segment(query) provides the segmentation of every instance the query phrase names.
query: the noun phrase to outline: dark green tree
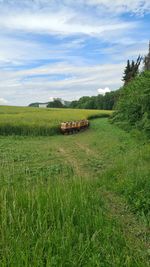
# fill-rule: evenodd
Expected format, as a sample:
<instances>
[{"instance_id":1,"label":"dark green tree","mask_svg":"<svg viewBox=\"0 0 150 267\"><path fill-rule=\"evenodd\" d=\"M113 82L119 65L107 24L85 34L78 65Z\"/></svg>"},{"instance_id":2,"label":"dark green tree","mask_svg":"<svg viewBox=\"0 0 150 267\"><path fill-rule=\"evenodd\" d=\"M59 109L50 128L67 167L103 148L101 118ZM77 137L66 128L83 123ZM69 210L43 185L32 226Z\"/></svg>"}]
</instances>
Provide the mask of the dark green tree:
<instances>
[{"instance_id":1,"label":"dark green tree","mask_svg":"<svg viewBox=\"0 0 150 267\"><path fill-rule=\"evenodd\" d=\"M131 69L130 61L128 59L127 64L127 66L125 68L123 77L122 81L123 79L125 85L126 84L128 83L130 79Z\"/></svg>"},{"instance_id":2,"label":"dark green tree","mask_svg":"<svg viewBox=\"0 0 150 267\"><path fill-rule=\"evenodd\" d=\"M127 66L125 68L123 78L122 80L124 81L124 85L127 85L130 81L136 77L139 72L139 67L142 60L142 57L139 55L136 61L136 62L132 60L131 64L129 60L127 62Z\"/></svg>"},{"instance_id":3,"label":"dark green tree","mask_svg":"<svg viewBox=\"0 0 150 267\"><path fill-rule=\"evenodd\" d=\"M78 104L78 102L79 101L75 100L70 103L69 108L77 108Z\"/></svg>"},{"instance_id":4,"label":"dark green tree","mask_svg":"<svg viewBox=\"0 0 150 267\"><path fill-rule=\"evenodd\" d=\"M62 103L60 102L62 101L56 100L52 101L54 102L49 102L47 106L49 108L63 108L64 107Z\"/></svg>"}]
</instances>

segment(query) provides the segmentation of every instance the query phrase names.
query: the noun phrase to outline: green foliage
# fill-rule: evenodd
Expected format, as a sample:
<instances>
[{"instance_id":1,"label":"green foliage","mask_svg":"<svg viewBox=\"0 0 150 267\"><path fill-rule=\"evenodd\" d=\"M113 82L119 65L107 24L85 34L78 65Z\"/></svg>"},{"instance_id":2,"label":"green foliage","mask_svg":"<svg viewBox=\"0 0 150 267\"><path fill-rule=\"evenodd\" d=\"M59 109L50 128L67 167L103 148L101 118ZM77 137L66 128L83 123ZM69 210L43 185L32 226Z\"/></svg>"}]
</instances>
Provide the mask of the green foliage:
<instances>
[{"instance_id":1,"label":"green foliage","mask_svg":"<svg viewBox=\"0 0 150 267\"><path fill-rule=\"evenodd\" d=\"M138 57L136 62L135 62L132 60L131 64L129 60L127 61L127 65L125 69L123 78L124 84L125 85L126 85L133 79L137 76L139 68L142 58L139 54L139 57Z\"/></svg>"},{"instance_id":2,"label":"green foliage","mask_svg":"<svg viewBox=\"0 0 150 267\"><path fill-rule=\"evenodd\" d=\"M125 67L123 79L124 83L127 83L130 79L130 75L131 69L130 62L129 59L127 62L127 66Z\"/></svg>"},{"instance_id":3,"label":"green foliage","mask_svg":"<svg viewBox=\"0 0 150 267\"><path fill-rule=\"evenodd\" d=\"M117 106L117 110L114 114L112 121L116 122L120 125L127 129L136 128L144 132L149 136L150 136L150 72L148 71L142 73L127 85L121 89L121 92L120 99Z\"/></svg>"},{"instance_id":4,"label":"green foliage","mask_svg":"<svg viewBox=\"0 0 150 267\"><path fill-rule=\"evenodd\" d=\"M89 109L109 110L111 110L115 107L119 97L119 90L115 91L113 91L109 93L106 93L103 97L103 95L94 96L90 97L86 96L87 97L82 97L77 101L72 101L70 105L71 108Z\"/></svg>"},{"instance_id":5,"label":"green foliage","mask_svg":"<svg viewBox=\"0 0 150 267\"><path fill-rule=\"evenodd\" d=\"M49 108L63 108L64 107L62 103L60 102L62 101L56 100L52 101L54 102L49 102L47 106Z\"/></svg>"},{"instance_id":6,"label":"green foliage","mask_svg":"<svg viewBox=\"0 0 150 267\"><path fill-rule=\"evenodd\" d=\"M39 104L41 103L36 102L34 103L29 104L29 107L39 107Z\"/></svg>"}]
</instances>

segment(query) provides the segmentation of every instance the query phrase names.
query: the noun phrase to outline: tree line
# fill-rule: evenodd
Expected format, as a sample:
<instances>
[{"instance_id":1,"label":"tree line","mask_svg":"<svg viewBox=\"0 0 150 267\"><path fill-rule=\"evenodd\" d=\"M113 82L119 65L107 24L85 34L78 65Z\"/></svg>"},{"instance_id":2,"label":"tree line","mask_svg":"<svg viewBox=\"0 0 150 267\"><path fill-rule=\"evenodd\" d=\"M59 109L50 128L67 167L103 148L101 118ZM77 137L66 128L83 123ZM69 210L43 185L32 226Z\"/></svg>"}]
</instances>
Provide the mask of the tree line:
<instances>
[{"instance_id":1,"label":"tree line","mask_svg":"<svg viewBox=\"0 0 150 267\"><path fill-rule=\"evenodd\" d=\"M116 123L122 127L127 130L135 129L139 131L143 131L150 138L150 42L149 44L149 50L147 55L143 59L144 65L142 71L136 70L133 75L127 75L131 72L126 70L130 70L129 64L131 68L133 64L128 62L125 70L123 80L124 78L124 86L120 90L120 96L116 106L116 110L113 115L112 122ZM138 63L140 58L135 62Z\"/></svg>"},{"instance_id":2,"label":"tree line","mask_svg":"<svg viewBox=\"0 0 150 267\"><path fill-rule=\"evenodd\" d=\"M87 96L81 97L79 100L70 102L70 104L68 101L64 101L68 104L64 104L59 100L53 100L55 101L45 103L47 106L47 108L64 108L83 109L94 109L107 110L111 110L115 108L115 104L116 104L119 97L119 90L115 90L117 91L112 91L104 95L92 96L91 97ZM33 107L39 107L39 104L43 104L41 103L32 103L28 106Z\"/></svg>"},{"instance_id":3,"label":"tree line","mask_svg":"<svg viewBox=\"0 0 150 267\"><path fill-rule=\"evenodd\" d=\"M119 90L115 91L113 91L109 92L104 95L92 96L91 97L87 96L82 97L77 101L72 101L69 107L71 108L84 109L93 109L108 110L112 110L115 106L116 103L119 97Z\"/></svg>"}]
</instances>

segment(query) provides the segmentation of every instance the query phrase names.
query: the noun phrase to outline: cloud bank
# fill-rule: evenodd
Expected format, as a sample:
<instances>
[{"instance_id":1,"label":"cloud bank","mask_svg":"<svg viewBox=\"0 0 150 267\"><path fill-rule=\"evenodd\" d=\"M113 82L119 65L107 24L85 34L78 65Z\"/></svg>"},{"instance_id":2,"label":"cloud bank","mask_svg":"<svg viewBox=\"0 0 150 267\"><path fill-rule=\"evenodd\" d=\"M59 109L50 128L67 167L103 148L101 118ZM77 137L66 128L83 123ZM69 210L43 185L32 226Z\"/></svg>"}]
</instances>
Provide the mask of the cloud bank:
<instances>
[{"instance_id":1,"label":"cloud bank","mask_svg":"<svg viewBox=\"0 0 150 267\"><path fill-rule=\"evenodd\" d=\"M27 0L23 1L17 0L0 0L0 87L1 103L7 100L10 104L19 105L26 105L34 101L47 101L49 96L56 97L61 97L67 99L76 99L84 95L94 95L98 93L104 94L108 89L113 90L119 88L122 84L121 80L124 67L128 58L135 59L140 52L143 56L146 52L150 31L148 26L149 24L150 2L146 0L136 0L123 2L119 0L111 2L108 0L50 0Z\"/></svg>"}]
</instances>

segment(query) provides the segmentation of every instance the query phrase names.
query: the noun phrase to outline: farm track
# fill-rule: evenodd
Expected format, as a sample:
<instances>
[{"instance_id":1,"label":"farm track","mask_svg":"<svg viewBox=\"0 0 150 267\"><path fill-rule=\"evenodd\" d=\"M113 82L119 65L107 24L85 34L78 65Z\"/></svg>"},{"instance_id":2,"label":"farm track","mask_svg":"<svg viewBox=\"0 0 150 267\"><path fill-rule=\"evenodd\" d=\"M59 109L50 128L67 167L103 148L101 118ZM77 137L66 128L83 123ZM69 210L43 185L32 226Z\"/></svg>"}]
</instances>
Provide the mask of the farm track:
<instances>
[{"instance_id":1,"label":"farm track","mask_svg":"<svg viewBox=\"0 0 150 267\"><path fill-rule=\"evenodd\" d=\"M113 192L109 191L102 187L97 191L102 197L105 203L107 209L107 213L108 217L113 218L120 224L124 235L129 246L132 246L137 253L137 250L139 254L144 251L145 257L149 257L150 241L150 233L149 228L142 224L137 218L130 210L124 198ZM61 155L69 165L71 165L77 175L81 176L85 179L97 178L97 174L92 167L87 169L87 164L89 156L96 160L101 159L101 154L97 150L93 148L91 149L88 144L83 142L84 136L82 135L78 136L78 143L75 138L66 139L63 143L61 141L61 146L58 150ZM102 171L105 172L104 168ZM79 137L81 139L79 142Z\"/></svg>"},{"instance_id":2,"label":"farm track","mask_svg":"<svg viewBox=\"0 0 150 267\"><path fill-rule=\"evenodd\" d=\"M76 174L80 176L80 175L84 175L84 170L81 170L81 166L79 166L79 162L77 162L77 160L71 155L73 154L68 153L70 152L65 149L67 148L59 147L59 150L58 150L61 155L68 164L69 165L71 165L74 170Z\"/></svg>"}]
</instances>

